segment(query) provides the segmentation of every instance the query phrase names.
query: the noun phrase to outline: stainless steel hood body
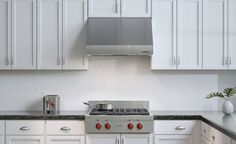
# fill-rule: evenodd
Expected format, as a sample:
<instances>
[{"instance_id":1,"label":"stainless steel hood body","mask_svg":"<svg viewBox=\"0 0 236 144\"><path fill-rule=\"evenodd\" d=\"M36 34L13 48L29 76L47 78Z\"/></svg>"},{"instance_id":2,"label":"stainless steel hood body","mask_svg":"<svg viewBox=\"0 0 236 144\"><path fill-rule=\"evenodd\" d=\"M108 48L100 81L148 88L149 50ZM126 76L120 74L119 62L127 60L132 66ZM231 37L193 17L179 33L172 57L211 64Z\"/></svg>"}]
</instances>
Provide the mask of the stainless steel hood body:
<instances>
[{"instance_id":1,"label":"stainless steel hood body","mask_svg":"<svg viewBox=\"0 0 236 144\"><path fill-rule=\"evenodd\" d=\"M153 51L152 27L151 22L151 18L89 18L87 22L87 45L86 47L88 55L152 55Z\"/></svg>"}]
</instances>

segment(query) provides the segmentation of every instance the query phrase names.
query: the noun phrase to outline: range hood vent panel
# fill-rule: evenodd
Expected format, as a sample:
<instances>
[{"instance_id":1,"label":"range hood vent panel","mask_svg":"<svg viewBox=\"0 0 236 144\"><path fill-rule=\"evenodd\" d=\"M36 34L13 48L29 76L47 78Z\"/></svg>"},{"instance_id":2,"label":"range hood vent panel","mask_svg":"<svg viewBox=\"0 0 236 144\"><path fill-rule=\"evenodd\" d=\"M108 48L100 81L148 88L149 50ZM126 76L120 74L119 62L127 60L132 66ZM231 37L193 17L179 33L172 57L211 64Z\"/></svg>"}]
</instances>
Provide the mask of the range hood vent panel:
<instances>
[{"instance_id":1,"label":"range hood vent panel","mask_svg":"<svg viewBox=\"0 0 236 144\"><path fill-rule=\"evenodd\" d=\"M87 22L87 44L86 48L89 55L151 55L153 51L152 28L151 22L151 18L89 18Z\"/></svg>"}]
</instances>

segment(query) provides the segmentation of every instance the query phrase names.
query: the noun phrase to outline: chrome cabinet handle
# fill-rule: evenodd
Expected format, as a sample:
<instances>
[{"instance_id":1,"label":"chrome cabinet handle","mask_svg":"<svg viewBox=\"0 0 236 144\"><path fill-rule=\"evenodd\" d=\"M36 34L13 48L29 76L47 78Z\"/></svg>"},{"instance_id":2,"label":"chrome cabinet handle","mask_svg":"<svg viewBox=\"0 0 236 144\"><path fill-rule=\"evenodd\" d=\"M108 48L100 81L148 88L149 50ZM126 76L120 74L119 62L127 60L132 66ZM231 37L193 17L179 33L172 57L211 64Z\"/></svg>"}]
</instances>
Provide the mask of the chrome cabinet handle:
<instances>
[{"instance_id":1,"label":"chrome cabinet handle","mask_svg":"<svg viewBox=\"0 0 236 144\"><path fill-rule=\"evenodd\" d=\"M212 136L212 140L215 141L215 136Z\"/></svg>"},{"instance_id":2,"label":"chrome cabinet handle","mask_svg":"<svg viewBox=\"0 0 236 144\"><path fill-rule=\"evenodd\" d=\"M59 130L65 131L69 131L72 130L68 127L63 127Z\"/></svg>"},{"instance_id":3,"label":"chrome cabinet handle","mask_svg":"<svg viewBox=\"0 0 236 144\"><path fill-rule=\"evenodd\" d=\"M23 131L29 131L31 129L28 127L21 127L20 130Z\"/></svg>"},{"instance_id":4,"label":"chrome cabinet handle","mask_svg":"<svg viewBox=\"0 0 236 144\"><path fill-rule=\"evenodd\" d=\"M182 126L178 126L174 129L179 130L185 130L186 128Z\"/></svg>"}]
</instances>

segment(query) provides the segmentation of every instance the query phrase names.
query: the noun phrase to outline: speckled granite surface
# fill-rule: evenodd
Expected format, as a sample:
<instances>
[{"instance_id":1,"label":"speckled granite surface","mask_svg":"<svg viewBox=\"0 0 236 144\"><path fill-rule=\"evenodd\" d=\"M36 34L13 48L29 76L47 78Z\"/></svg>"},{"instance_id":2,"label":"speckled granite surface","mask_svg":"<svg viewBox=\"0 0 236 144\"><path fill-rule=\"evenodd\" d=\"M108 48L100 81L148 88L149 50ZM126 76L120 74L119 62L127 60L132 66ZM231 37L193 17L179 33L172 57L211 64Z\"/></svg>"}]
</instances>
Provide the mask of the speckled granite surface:
<instances>
[{"instance_id":1,"label":"speckled granite surface","mask_svg":"<svg viewBox=\"0 0 236 144\"><path fill-rule=\"evenodd\" d=\"M227 135L236 140L236 112L230 115L225 115L221 112L211 112L191 111L151 111L151 113L154 117L154 120L201 120L205 122L215 128ZM0 120L85 120L85 115L88 113L85 111L71 111L61 112L60 114L56 115L46 115L42 113L44 112L20 112L4 111L0 111Z\"/></svg>"},{"instance_id":2,"label":"speckled granite surface","mask_svg":"<svg viewBox=\"0 0 236 144\"><path fill-rule=\"evenodd\" d=\"M227 135L236 140L236 112L230 115L225 115L221 112L210 112L186 111L154 111L150 112L154 115L154 119L157 120L201 120L205 122L211 126L217 129Z\"/></svg>"},{"instance_id":3,"label":"speckled granite surface","mask_svg":"<svg viewBox=\"0 0 236 144\"><path fill-rule=\"evenodd\" d=\"M87 113L86 111L74 111L60 112L60 114L54 115L47 115L42 112L26 112L8 111L0 111L0 120L84 120Z\"/></svg>"}]
</instances>

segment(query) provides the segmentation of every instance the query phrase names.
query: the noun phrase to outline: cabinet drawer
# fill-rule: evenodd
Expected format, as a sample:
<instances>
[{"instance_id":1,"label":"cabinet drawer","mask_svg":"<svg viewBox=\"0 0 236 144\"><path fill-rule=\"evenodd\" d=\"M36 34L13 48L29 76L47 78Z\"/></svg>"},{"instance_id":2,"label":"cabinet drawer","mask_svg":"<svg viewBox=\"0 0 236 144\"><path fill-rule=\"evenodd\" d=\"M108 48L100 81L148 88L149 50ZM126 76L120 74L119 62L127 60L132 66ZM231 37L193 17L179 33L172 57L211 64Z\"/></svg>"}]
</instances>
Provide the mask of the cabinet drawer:
<instances>
[{"instance_id":1,"label":"cabinet drawer","mask_svg":"<svg viewBox=\"0 0 236 144\"><path fill-rule=\"evenodd\" d=\"M26 134L31 135L43 135L44 133L44 121L27 121L23 120L21 121L6 121L6 134L9 135L28 135Z\"/></svg>"},{"instance_id":2,"label":"cabinet drawer","mask_svg":"<svg viewBox=\"0 0 236 144\"><path fill-rule=\"evenodd\" d=\"M193 126L194 126L194 122L192 121L156 121L155 124L155 133L158 134L192 134Z\"/></svg>"},{"instance_id":3,"label":"cabinet drawer","mask_svg":"<svg viewBox=\"0 0 236 144\"><path fill-rule=\"evenodd\" d=\"M85 133L84 122L82 121L47 121L46 124L46 133L49 135L69 135L67 134L72 135L84 135Z\"/></svg>"},{"instance_id":4,"label":"cabinet drawer","mask_svg":"<svg viewBox=\"0 0 236 144\"><path fill-rule=\"evenodd\" d=\"M4 121L0 121L0 135L3 135L4 133Z\"/></svg>"},{"instance_id":5,"label":"cabinet drawer","mask_svg":"<svg viewBox=\"0 0 236 144\"><path fill-rule=\"evenodd\" d=\"M209 139L210 136L209 131L209 125L204 122L201 122L201 135L208 139Z\"/></svg>"},{"instance_id":6,"label":"cabinet drawer","mask_svg":"<svg viewBox=\"0 0 236 144\"><path fill-rule=\"evenodd\" d=\"M214 128L210 126L209 127L209 140L214 144L222 144L220 143L221 137L221 132L220 132Z\"/></svg>"}]
</instances>

